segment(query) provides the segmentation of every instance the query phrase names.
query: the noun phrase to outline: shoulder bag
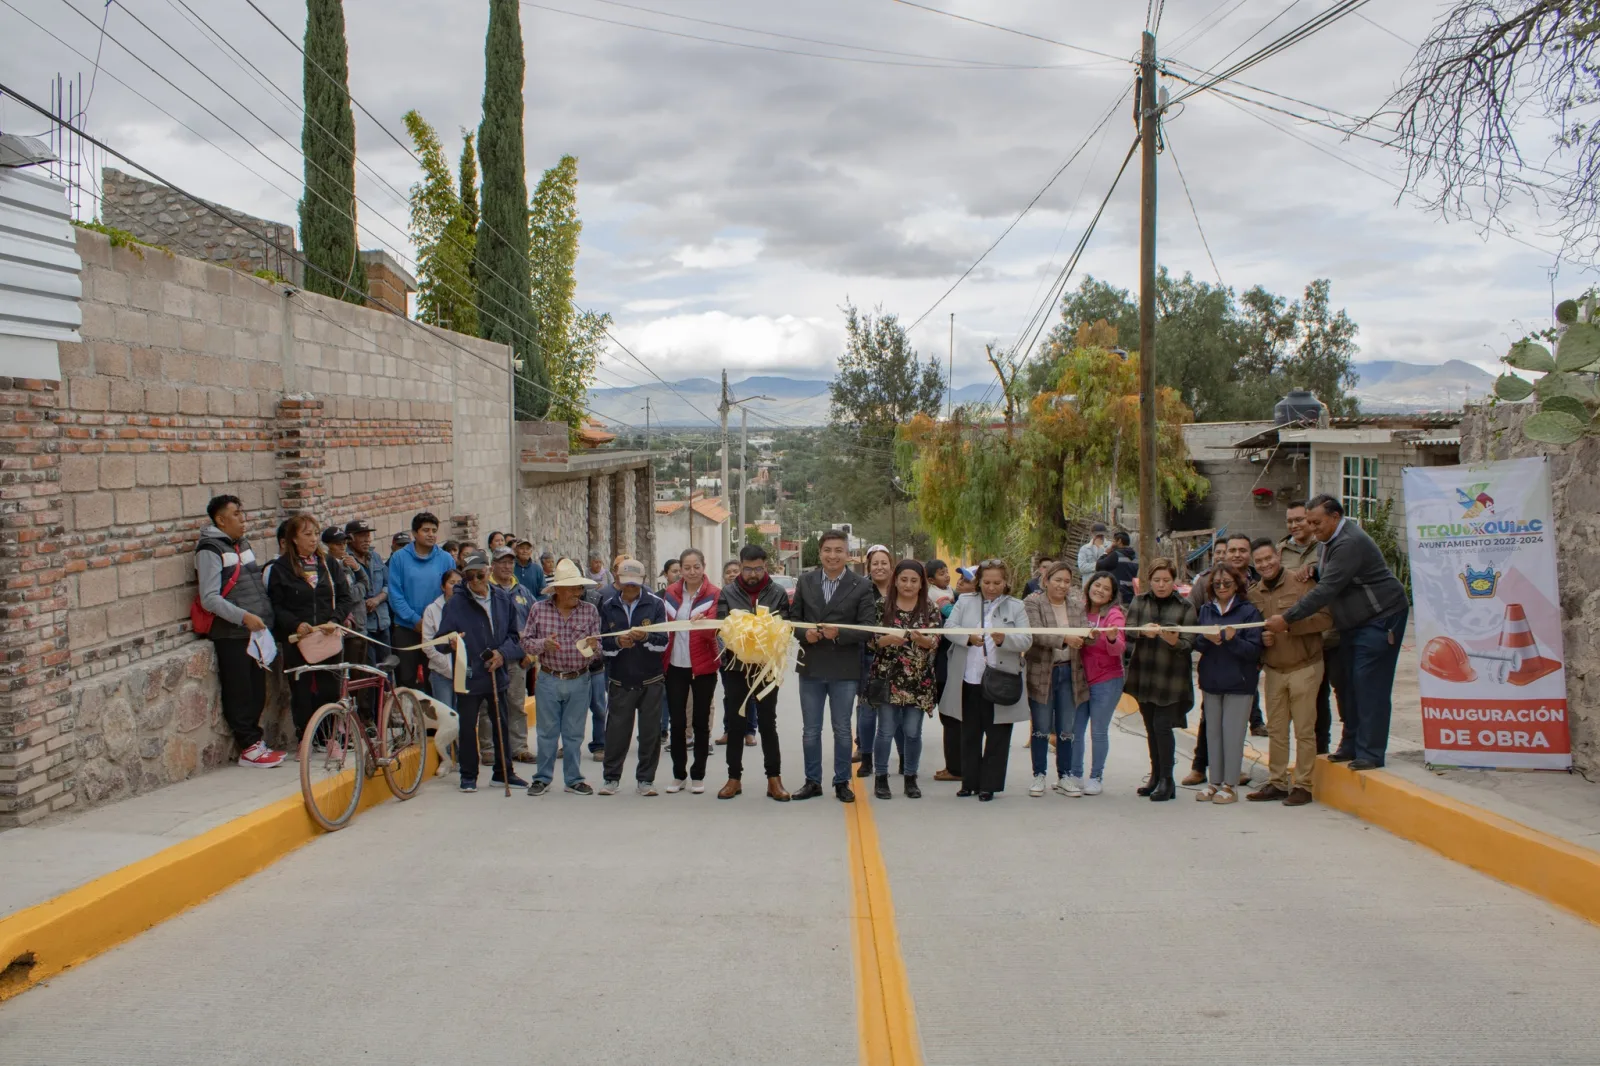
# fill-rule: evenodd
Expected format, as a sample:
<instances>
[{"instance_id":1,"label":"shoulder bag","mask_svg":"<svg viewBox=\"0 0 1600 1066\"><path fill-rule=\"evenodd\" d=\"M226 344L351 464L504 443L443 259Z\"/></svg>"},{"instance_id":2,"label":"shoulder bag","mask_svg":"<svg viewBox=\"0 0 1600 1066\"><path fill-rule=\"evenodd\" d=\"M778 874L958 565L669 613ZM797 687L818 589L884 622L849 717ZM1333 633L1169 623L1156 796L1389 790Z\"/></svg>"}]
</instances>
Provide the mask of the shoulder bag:
<instances>
[{"instance_id":1,"label":"shoulder bag","mask_svg":"<svg viewBox=\"0 0 1600 1066\"><path fill-rule=\"evenodd\" d=\"M1014 673L986 664L983 672L980 686L983 698L995 706L1010 706L1020 702L1023 694L1023 678L1021 673Z\"/></svg>"},{"instance_id":2,"label":"shoulder bag","mask_svg":"<svg viewBox=\"0 0 1600 1066\"><path fill-rule=\"evenodd\" d=\"M327 631L315 628L311 633L299 638L297 645L300 655L307 664L315 664L325 661L343 649L343 634L338 630ZM336 610L336 596L331 568L327 568L327 583L330 595L330 611ZM322 565L319 559L318 566Z\"/></svg>"}]
</instances>

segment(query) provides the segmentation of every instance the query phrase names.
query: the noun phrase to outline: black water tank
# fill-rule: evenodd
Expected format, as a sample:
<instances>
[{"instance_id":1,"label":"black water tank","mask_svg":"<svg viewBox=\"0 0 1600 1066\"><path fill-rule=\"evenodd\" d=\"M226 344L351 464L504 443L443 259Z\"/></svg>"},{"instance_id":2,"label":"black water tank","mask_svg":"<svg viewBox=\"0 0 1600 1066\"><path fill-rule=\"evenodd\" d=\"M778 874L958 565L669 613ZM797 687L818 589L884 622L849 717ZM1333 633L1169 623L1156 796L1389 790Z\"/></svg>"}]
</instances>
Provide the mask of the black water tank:
<instances>
[{"instance_id":1,"label":"black water tank","mask_svg":"<svg viewBox=\"0 0 1600 1066\"><path fill-rule=\"evenodd\" d=\"M1314 424L1319 422L1324 411L1324 406L1310 390L1296 389L1291 391L1275 405L1273 413L1274 423L1279 426L1293 423L1306 422Z\"/></svg>"}]
</instances>

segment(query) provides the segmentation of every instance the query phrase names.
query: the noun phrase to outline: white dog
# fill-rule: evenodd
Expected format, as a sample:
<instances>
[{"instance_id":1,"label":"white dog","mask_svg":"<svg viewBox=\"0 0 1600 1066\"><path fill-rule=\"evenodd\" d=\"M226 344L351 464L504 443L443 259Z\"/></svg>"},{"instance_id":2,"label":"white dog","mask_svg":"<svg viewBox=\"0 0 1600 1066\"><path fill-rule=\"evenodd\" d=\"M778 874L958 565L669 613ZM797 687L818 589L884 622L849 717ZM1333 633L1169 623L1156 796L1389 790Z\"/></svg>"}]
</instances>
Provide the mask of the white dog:
<instances>
[{"instance_id":1,"label":"white dog","mask_svg":"<svg viewBox=\"0 0 1600 1066\"><path fill-rule=\"evenodd\" d=\"M421 706L426 728L432 731L434 745L439 757L438 777L454 772L455 766L450 754L451 745L457 740L459 733L459 718L456 711L427 694L414 690L410 690Z\"/></svg>"}]
</instances>

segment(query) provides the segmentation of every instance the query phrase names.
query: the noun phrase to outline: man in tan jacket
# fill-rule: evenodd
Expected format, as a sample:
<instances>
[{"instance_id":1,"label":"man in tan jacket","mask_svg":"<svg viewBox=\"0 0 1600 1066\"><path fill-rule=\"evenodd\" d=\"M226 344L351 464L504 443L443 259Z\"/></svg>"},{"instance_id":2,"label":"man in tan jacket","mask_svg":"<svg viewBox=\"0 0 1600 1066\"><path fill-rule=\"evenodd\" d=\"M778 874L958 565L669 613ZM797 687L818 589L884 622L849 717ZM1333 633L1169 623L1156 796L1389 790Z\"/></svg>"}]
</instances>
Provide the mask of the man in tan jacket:
<instances>
[{"instance_id":1,"label":"man in tan jacket","mask_svg":"<svg viewBox=\"0 0 1600 1066\"><path fill-rule=\"evenodd\" d=\"M1333 623L1326 608L1290 626L1289 633L1264 633L1262 659L1269 740L1269 785L1246 796L1251 801L1283 800L1286 806L1301 806L1311 801L1312 772L1316 756L1316 698L1324 673L1322 635ZM1252 543L1252 562L1261 579L1247 592L1250 600L1266 618L1281 614L1310 590L1314 582L1284 567L1281 552L1271 539L1263 538ZM1288 773L1289 733L1292 724L1295 737L1295 761L1292 789Z\"/></svg>"}]
</instances>

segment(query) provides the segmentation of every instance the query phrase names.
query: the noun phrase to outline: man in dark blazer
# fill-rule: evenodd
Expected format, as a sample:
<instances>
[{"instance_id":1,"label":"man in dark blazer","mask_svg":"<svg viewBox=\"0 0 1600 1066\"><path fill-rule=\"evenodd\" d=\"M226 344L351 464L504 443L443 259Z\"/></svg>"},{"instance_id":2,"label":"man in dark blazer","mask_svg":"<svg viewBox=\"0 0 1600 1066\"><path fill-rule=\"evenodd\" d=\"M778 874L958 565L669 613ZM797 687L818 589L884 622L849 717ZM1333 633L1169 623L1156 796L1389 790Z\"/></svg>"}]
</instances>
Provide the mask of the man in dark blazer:
<instances>
[{"instance_id":1,"label":"man in dark blazer","mask_svg":"<svg viewBox=\"0 0 1600 1066\"><path fill-rule=\"evenodd\" d=\"M851 786L852 746L851 713L856 701L861 673L861 646L870 634L859 630L839 629L838 625L877 625L876 608L871 581L847 569L848 540L839 529L823 532L819 544L820 566L799 578L790 616L795 621L815 623L816 627L796 630L801 646L798 667L803 725L802 741L806 782L792 797L798 801L821 795L822 757L821 735L824 705L828 706L834 740L834 790L840 802L854 802Z\"/></svg>"}]
</instances>

